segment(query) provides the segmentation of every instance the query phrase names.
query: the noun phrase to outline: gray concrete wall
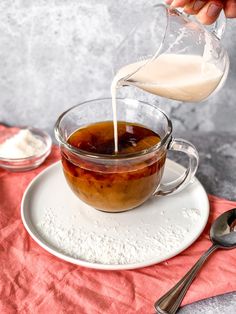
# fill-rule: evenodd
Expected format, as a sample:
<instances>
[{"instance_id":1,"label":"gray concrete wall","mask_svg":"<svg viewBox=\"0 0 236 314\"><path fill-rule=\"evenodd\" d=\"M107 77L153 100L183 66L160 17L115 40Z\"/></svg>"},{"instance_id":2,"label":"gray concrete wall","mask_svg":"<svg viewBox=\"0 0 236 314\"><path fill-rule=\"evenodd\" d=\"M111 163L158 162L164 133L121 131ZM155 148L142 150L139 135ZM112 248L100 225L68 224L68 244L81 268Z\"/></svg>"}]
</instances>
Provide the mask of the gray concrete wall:
<instances>
[{"instance_id":1,"label":"gray concrete wall","mask_svg":"<svg viewBox=\"0 0 236 314\"><path fill-rule=\"evenodd\" d=\"M114 53L114 49L123 37L128 28L127 24L131 25L136 13L142 11L144 5L155 2L143 0L139 1L123 0L116 1L102 0L98 1L92 0L48 0L2 0L0 4L0 120L11 124L32 125L51 131L58 114L73 105L84 100L109 95ZM229 77L223 89L215 96L200 104L183 104L147 95L142 92L129 92L130 96L134 95L139 98L150 100L158 104L169 114L174 121L175 130L181 132L188 130L215 131L236 131L235 89L236 61L236 43L235 38L236 21L229 21L227 30L223 42L229 53L231 61Z\"/></svg>"}]
</instances>

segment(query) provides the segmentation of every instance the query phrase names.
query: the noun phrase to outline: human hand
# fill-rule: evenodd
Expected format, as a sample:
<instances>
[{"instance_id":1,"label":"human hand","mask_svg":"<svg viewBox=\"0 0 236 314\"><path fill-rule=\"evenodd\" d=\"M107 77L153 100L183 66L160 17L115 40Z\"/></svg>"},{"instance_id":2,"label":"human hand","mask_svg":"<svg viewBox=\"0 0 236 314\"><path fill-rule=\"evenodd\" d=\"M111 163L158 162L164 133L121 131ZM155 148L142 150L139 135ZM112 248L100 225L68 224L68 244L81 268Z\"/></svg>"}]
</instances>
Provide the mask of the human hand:
<instances>
[{"instance_id":1,"label":"human hand","mask_svg":"<svg viewBox=\"0 0 236 314\"><path fill-rule=\"evenodd\" d=\"M175 8L181 7L184 8L184 12L188 14L194 14L201 23L209 25L216 21L222 9L224 10L226 17L231 18L235 18L236 16L236 0L166 0L166 3L170 5Z\"/></svg>"}]
</instances>

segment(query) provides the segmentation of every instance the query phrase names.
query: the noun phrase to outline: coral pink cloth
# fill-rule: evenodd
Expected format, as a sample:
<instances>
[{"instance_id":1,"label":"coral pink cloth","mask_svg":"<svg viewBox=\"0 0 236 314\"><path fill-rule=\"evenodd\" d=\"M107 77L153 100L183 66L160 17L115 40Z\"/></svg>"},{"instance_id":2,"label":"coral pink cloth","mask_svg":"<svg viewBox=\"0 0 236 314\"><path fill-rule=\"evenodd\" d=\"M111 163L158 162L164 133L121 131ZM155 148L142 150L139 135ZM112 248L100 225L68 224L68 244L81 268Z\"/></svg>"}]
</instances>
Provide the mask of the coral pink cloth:
<instances>
[{"instance_id":1,"label":"coral pink cloth","mask_svg":"<svg viewBox=\"0 0 236 314\"><path fill-rule=\"evenodd\" d=\"M210 226L214 219L227 210L236 206L236 203L209 195L211 210L209 221L203 233L193 245L177 256L165 262L141 269L124 271L104 271L88 269L71 264L51 255L32 240L24 228L20 216L20 206L22 195L30 181L40 172L48 166L59 159L58 147L54 147L51 154L44 164L34 171L19 173L10 173L0 168L0 313L43 313L90 313L96 314L101 313L121 314L126 313L154 313L153 302L177 282L211 244L208 235ZM221 250L214 253L190 288L182 304L190 303L201 299L236 290L236 250L226 251Z\"/></svg>"}]
</instances>

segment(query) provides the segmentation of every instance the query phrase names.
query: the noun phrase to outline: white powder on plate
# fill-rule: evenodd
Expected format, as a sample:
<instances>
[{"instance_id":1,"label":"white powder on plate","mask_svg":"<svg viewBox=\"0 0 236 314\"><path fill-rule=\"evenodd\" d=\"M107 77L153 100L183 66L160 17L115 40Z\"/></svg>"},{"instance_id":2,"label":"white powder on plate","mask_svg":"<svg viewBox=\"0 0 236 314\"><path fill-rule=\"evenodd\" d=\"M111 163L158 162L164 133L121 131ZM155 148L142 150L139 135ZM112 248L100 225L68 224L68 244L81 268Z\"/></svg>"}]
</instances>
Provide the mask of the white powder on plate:
<instances>
[{"instance_id":1,"label":"white powder on plate","mask_svg":"<svg viewBox=\"0 0 236 314\"><path fill-rule=\"evenodd\" d=\"M184 228L174 223L170 223L166 226L150 232L151 224L144 222L141 218L134 226L117 223L110 226L104 226L102 221L96 220L92 222L92 228L84 227L81 221L81 216L73 215L73 217L68 217L67 223L56 210L51 209L47 209L43 215L42 219L38 225L38 230L40 234L49 244L53 246L59 251L65 255L92 263L98 263L110 265L120 265L144 262L148 260L155 259L163 254L167 255L180 247L185 237L188 232L188 228Z\"/></svg>"},{"instance_id":2,"label":"white powder on plate","mask_svg":"<svg viewBox=\"0 0 236 314\"><path fill-rule=\"evenodd\" d=\"M16 134L0 144L0 157L13 159L30 157L31 156L40 154L45 148L45 143L27 129L22 129Z\"/></svg>"},{"instance_id":3,"label":"white powder on plate","mask_svg":"<svg viewBox=\"0 0 236 314\"><path fill-rule=\"evenodd\" d=\"M188 218L192 220L193 221L197 221L200 217L201 214L200 213L199 209L195 208L184 208L183 207L182 212L184 218Z\"/></svg>"}]
</instances>

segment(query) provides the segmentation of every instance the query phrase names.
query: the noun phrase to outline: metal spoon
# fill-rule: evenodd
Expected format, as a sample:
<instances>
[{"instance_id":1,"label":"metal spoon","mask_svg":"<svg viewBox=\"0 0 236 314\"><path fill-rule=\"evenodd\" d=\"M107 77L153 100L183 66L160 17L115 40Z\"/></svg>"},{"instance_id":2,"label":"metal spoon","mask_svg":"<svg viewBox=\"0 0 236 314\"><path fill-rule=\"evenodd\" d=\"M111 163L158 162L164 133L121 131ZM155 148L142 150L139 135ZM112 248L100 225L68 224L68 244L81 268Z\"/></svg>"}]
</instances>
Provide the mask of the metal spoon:
<instances>
[{"instance_id":1,"label":"metal spoon","mask_svg":"<svg viewBox=\"0 0 236 314\"><path fill-rule=\"evenodd\" d=\"M219 216L212 225L210 231L210 238L212 242L212 245L186 274L179 282L158 300L155 302L154 306L158 314L175 314L179 307L188 289L198 273L204 263L210 255L212 253L217 249L232 249L236 247L236 207Z\"/></svg>"}]
</instances>

